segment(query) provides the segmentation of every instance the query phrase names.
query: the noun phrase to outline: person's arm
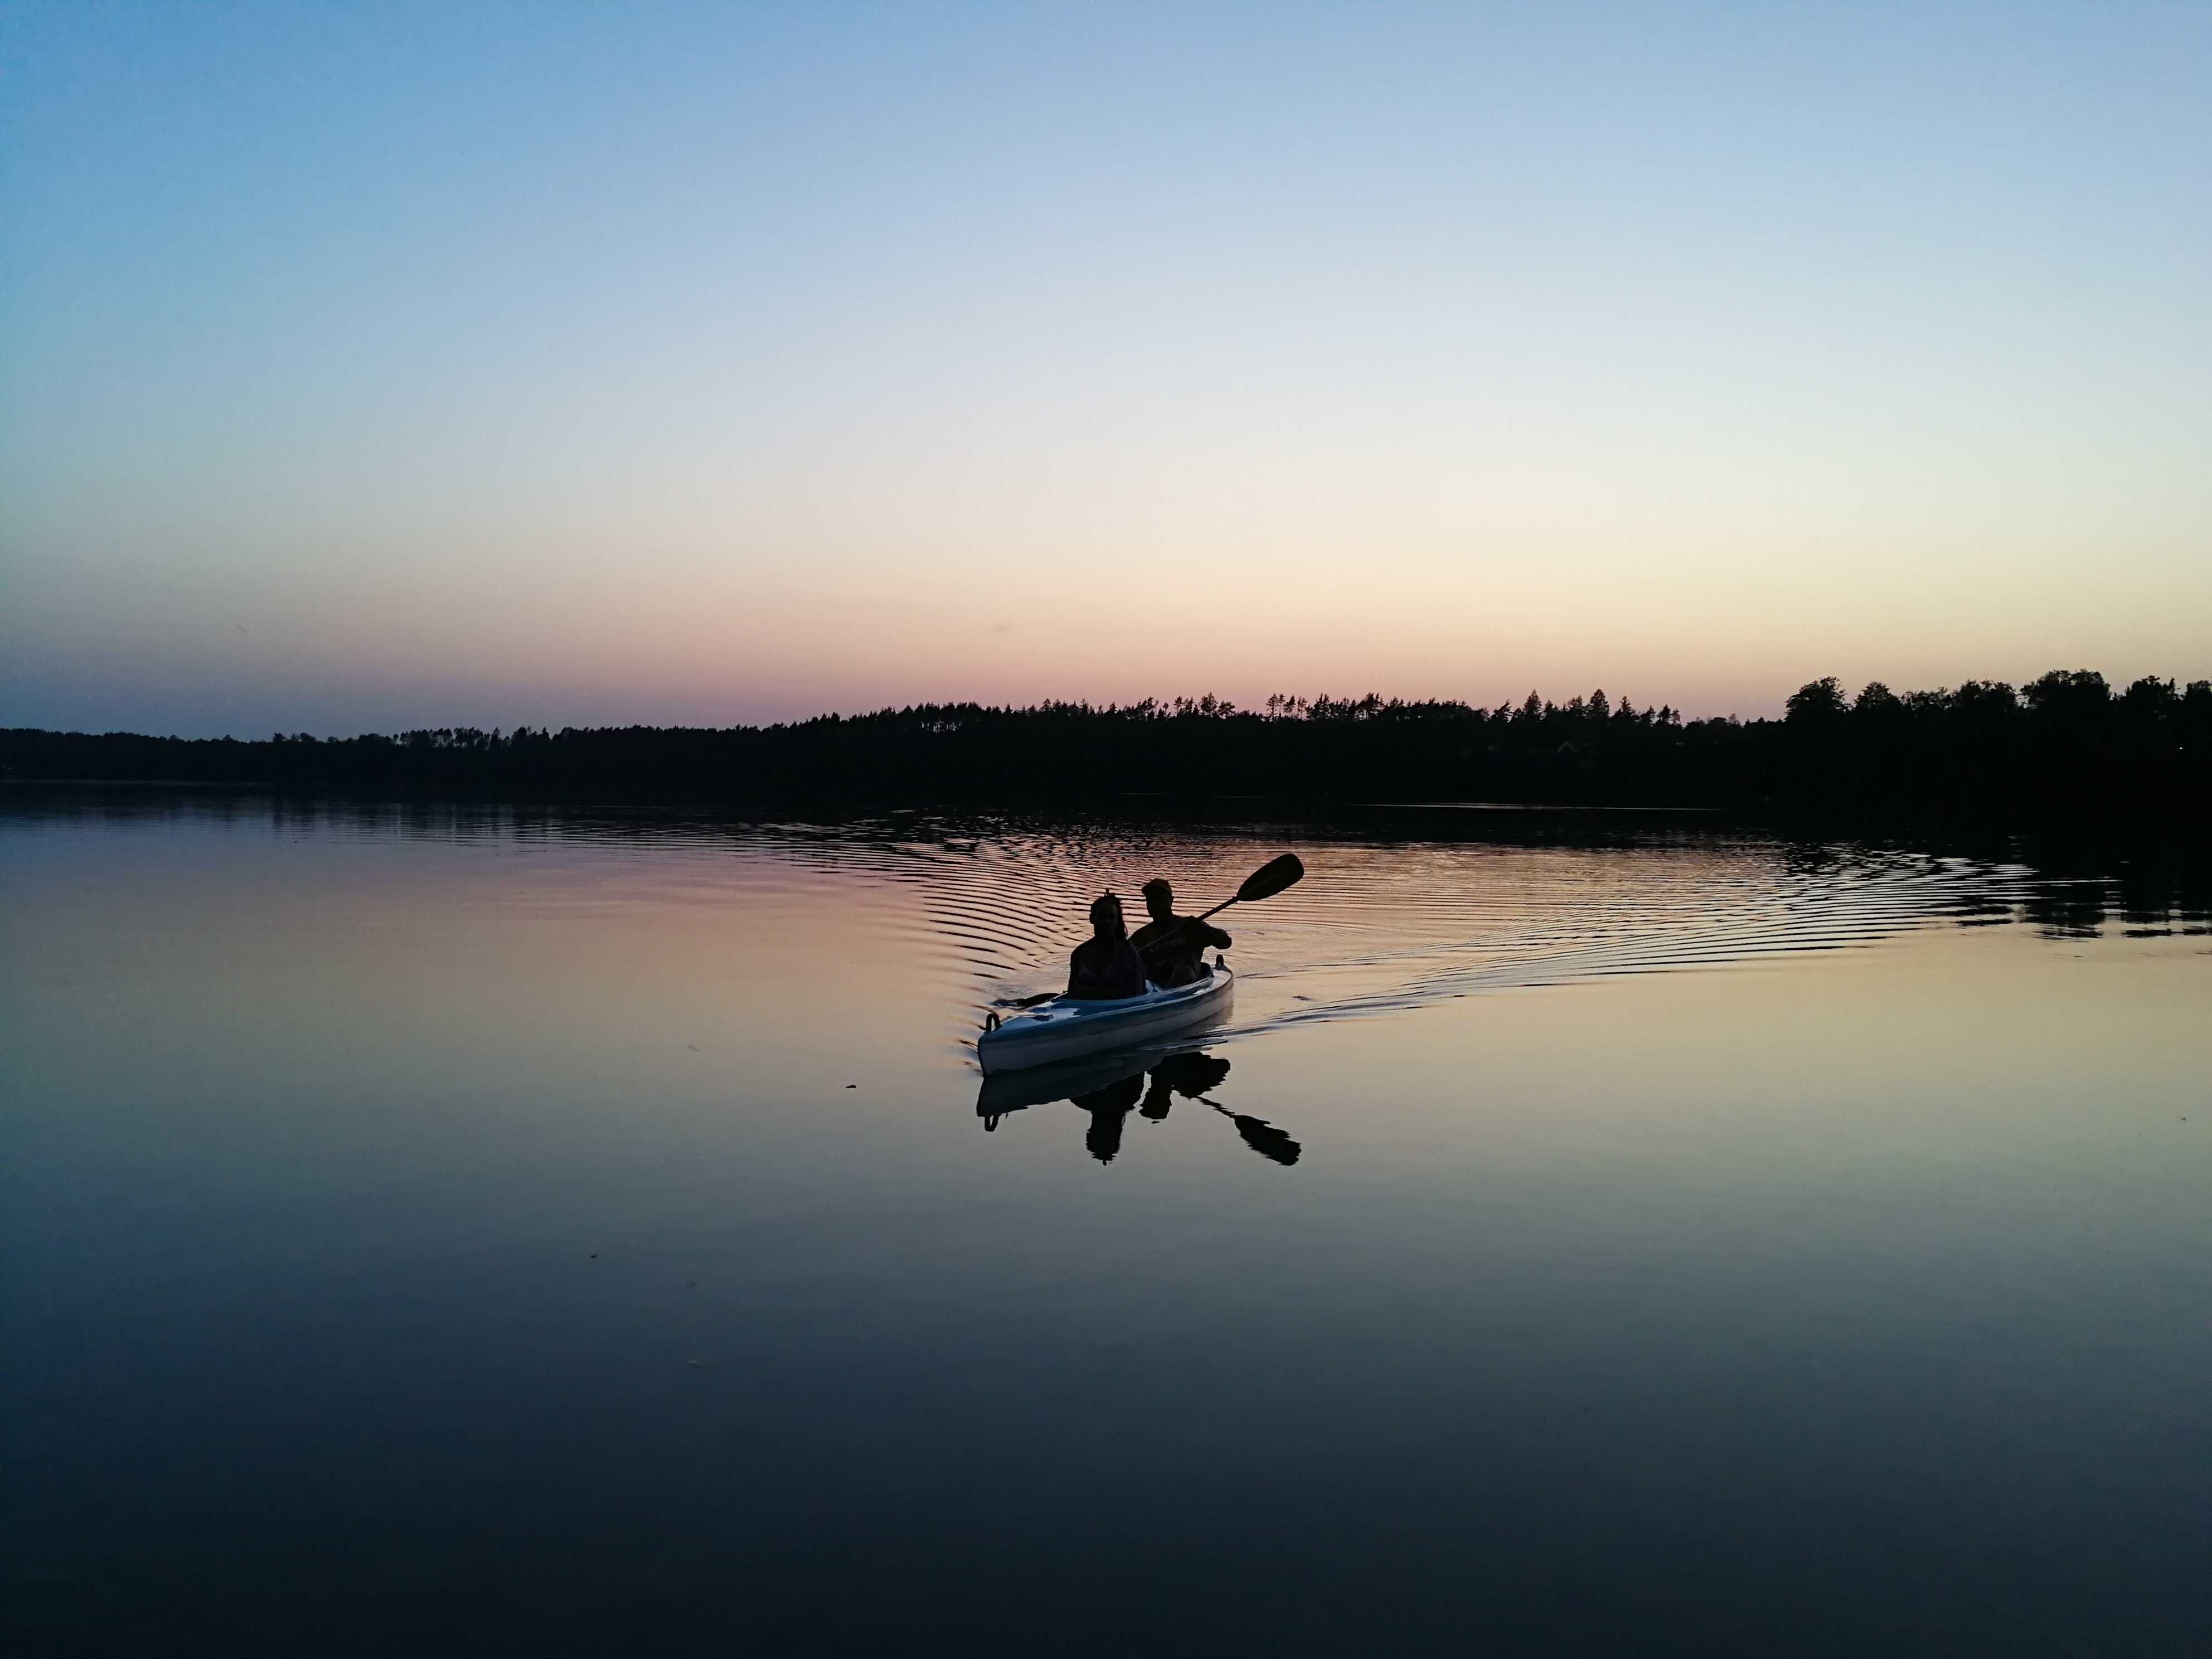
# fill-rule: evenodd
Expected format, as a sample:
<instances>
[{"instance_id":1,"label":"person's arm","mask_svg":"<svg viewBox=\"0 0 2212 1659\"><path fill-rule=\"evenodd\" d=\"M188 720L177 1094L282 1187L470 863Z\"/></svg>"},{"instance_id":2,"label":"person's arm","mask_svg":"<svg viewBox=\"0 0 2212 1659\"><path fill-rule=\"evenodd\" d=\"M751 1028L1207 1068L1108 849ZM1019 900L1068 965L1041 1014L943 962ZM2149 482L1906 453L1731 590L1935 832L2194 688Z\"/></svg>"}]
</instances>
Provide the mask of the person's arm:
<instances>
[{"instance_id":1,"label":"person's arm","mask_svg":"<svg viewBox=\"0 0 2212 1659\"><path fill-rule=\"evenodd\" d=\"M1174 918L1166 922L1150 922L1133 937L1140 953L1188 944L1194 951L1207 948L1226 949L1231 942L1230 934L1204 921L1191 918Z\"/></svg>"},{"instance_id":2,"label":"person's arm","mask_svg":"<svg viewBox=\"0 0 2212 1659\"><path fill-rule=\"evenodd\" d=\"M1081 995L1080 970L1082 947L1079 946L1071 953L1067 988L1064 996L1072 999L1079 999Z\"/></svg>"},{"instance_id":3,"label":"person's arm","mask_svg":"<svg viewBox=\"0 0 2212 1659\"><path fill-rule=\"evenodd\" d=\"M1173 943L1175 927L1173 923L1164 925L1152 921L1141 928L1132 937L1131 943L1148 968L1153 953Z\"/></svg>"}]
</instances>

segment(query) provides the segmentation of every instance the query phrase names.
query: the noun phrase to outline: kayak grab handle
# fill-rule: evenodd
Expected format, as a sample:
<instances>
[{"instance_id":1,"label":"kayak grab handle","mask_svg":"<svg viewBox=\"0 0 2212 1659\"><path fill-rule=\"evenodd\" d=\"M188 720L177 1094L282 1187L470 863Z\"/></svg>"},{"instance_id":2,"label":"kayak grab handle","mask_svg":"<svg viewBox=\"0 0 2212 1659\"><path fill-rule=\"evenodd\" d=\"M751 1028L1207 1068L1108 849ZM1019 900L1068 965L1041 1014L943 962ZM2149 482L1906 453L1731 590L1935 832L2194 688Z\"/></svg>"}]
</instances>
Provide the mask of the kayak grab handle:
<instances>
[{"instance_id":1,"label":"kayak grab handle","mask_svg":"<svg viewBox=\"0 0 2212 1659\"><path fill-rule=\"evenodd\" d=\"M1001 1024L997 1011L988 1011L982 1029L987 1033L997 1030Z\"/></svg>"}]
</instances>

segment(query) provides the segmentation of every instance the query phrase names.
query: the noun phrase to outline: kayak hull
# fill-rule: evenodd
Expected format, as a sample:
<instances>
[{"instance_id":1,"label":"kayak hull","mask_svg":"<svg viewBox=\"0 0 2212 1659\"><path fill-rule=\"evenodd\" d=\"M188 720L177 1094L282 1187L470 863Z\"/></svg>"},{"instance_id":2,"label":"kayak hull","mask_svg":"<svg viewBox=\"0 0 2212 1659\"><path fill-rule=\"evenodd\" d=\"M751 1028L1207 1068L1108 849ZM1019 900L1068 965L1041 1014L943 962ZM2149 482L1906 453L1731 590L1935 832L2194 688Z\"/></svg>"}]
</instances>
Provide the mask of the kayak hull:
<instances>
[{"instance_id":1,"label":"kayak hull","mask_svg":"<svg viewBox=\"0 0 2212 1659\"><path fill-rule=\"evenodd\" d=\"M1194 1028L1225 1013L1232 999L1234 975L1223 963L1191 986L1149 989L1140 997L1096 1001L1060 999L1010 1018L977 1039L978 1060L986 1076L1043 1066L1147 1042Z\"/></svg>"}]
</instances>

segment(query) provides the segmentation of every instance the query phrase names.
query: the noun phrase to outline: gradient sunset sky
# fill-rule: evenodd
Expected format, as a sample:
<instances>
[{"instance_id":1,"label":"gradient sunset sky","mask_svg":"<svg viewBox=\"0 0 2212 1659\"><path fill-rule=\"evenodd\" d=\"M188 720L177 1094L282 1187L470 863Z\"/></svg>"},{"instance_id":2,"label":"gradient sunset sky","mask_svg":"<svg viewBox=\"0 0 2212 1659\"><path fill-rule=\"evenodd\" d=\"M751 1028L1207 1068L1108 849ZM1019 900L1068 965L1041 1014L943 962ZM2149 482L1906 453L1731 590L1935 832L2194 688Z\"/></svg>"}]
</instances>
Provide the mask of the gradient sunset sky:
<instances>
[{"instance_id":1,"label":"gradient sunset sky","mask_svg":"<svg viewBox=\"0 0 2212 1659\"><path fill-rule=\"evenodd\" d=\"M0 725L206 733L758 720L914 701L1324 691L1516 700L1532 687L1757 714L1817 674L1920 687L2065 668L2212 676L2212 6L566 6L15 4L0 23Z\"/></svg>"}]
</instances>

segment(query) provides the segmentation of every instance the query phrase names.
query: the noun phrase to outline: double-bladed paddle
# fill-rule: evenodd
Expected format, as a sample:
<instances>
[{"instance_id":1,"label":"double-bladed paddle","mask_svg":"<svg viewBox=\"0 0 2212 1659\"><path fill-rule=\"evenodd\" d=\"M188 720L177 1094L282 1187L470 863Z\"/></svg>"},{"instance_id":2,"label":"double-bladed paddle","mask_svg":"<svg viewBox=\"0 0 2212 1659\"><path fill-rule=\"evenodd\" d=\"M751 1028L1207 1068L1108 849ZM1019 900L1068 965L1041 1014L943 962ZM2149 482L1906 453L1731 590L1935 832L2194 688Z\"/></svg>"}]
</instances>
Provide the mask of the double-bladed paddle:
<instances>
[{"instance_id":1,"label":"double-bladed paddle","mask_svg":"<svg viewBox=\"0 0 2212 1659\"><path fill-rule=\"evenodd\" d=\"M1194 918L1182 920L1203 921L1224 909L1241 902L1256 902L1278 895L1302 879L1305 872L1302 862L1296 854L1286 853L1275 858L1248 877L1233 896ZM1054 1000L1060 994L1048 993L999 1004L1009 1007L1030 1007Z\"/></svg>"},{"instance_id":2,"label":"double-bladed paddle","mask_svg":"<svg viewBox=\"0 0 2212 1659\"><path fill-rule=\"evenodd\" d=\"M1305 872L1302 863L1296 854L1287 853L1274 859L1246 878L1235 896L1191 920L1202 921L1236 903L1258 902L1278 895L1302 879Z\"/></svg>"}]
</instances>

